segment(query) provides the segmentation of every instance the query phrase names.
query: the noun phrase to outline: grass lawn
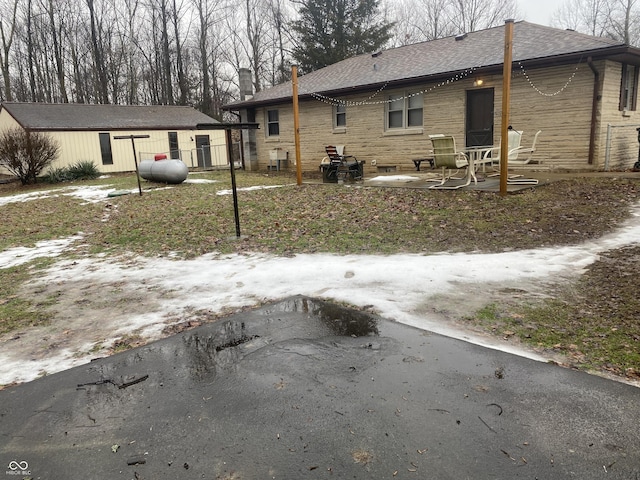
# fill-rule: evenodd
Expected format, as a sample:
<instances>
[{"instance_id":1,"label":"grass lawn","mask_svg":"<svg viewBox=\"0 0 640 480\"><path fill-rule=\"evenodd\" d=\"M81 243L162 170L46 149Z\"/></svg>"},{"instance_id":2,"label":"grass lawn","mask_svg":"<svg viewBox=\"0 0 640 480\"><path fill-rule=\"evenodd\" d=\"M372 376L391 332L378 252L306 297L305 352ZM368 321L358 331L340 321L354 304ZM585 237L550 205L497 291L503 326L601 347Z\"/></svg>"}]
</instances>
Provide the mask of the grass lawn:
<instances>
[{"instance_id":1,"label":"grass lawn","mask_svg":"<svg viewBox=\"0 0 640 480\"><path fill-rule=\"evenodd\" d=\"M295 185L295 177L237 172L242 240L236 240L232 196L218 193L231 187L228 170L193 176L215 183L185 183L169 189L143 181L144 195L128 195L90 204L62 191L40 200L0 204L3 222L0 251L83 232L83 247L66 255L121 254L130 253L190 258L206 253L263 252L278 255L295 255L301 253L375 254L457 252L496 252L581 243L612 231L629 216L629 206L638 201L638 181L619 178L588 178L560 181L503 197L491 193L472 191L433 191L326 184ZM523 302L490 305L465 321L500 336L514 336L537 347L554 350L568 355L576 366L609 370L617 374L638 377L640 370L640 311L635 280L640 272L640 250L631 247L606 253L576 284L559 286L554 299L543 302ZM28 298L18 295L19 287L38 266L32 269L18 268L0 269L0 334L44 321ZM107 184L116 189L138 189L135 175L123 175L88 182L30 187L28 191ZM0 197L27 191L15 185L0 190ZM256 185L275 188L241 190Z\"/></svg>"}]
</instances>

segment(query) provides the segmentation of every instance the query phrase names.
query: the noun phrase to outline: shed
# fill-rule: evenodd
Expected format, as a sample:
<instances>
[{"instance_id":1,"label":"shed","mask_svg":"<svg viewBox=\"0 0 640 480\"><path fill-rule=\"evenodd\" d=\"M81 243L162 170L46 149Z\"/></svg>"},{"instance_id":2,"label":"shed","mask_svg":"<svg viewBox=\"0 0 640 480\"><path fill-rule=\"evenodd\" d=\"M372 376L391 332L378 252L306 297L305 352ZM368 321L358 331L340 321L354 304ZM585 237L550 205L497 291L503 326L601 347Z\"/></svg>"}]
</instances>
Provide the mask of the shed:
<instances>
[{"instance_id":1,"label":"shed","mask_svg":"<svg viewBox=\"0 0 640 480\"><path fill-rule=\"evenodd\" d=\"M60 144L60 154L53 167L65 167L80 161L92 161L102 173L128 172L136 170L130 142L114 141L113 137L120 135L149 135L148 139L141 139L136 142L138 160L151 159L158 154L165 154L169 158L180 158L189 168L223 166L228 164L224 132L219 130L198 130L196 125L218 123L214 119L188 106L130 106L116 105L27 103L5 102L0 105L0 130L17 127L33 132L46 133Z\"/></svg>"}]
</instances>

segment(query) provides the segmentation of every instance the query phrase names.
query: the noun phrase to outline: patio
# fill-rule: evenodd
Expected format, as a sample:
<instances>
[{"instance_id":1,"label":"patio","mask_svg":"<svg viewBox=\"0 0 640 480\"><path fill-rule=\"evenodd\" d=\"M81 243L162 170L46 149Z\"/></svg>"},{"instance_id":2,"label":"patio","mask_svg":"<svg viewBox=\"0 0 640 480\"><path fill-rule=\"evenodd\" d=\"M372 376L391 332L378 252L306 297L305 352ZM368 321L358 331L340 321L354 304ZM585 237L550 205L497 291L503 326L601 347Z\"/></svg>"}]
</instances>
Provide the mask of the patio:
<instances>
[{"instance_id":1,"label":"patio","mask_svg":"<svg viewBox=\"0 0 640 480\"><path fill-rule=\"evenodd\" d=\"M368 186L422 189L429 189L438 184L440 176L435 170L423 171L401 174L386 174L373 176L369 178L364 177L364 185ZM509 184L507 187L508 192L513 192L533 187L543 185L560 177L571 178L576 174L553 174L548 171L525 171L527 172L517 173L525 178L530 178L538 180L538 185L524 184ZM477 183L472 182L468 185L460 188L457 190L471 190L493 192L500 192L500 180L499 176L489 176L483 173L477 173ZM457 176L461 180L448 180L447 185L455 185L456 182L464 183L463 172L460 172Z\"/></svg>"}]
</instances>

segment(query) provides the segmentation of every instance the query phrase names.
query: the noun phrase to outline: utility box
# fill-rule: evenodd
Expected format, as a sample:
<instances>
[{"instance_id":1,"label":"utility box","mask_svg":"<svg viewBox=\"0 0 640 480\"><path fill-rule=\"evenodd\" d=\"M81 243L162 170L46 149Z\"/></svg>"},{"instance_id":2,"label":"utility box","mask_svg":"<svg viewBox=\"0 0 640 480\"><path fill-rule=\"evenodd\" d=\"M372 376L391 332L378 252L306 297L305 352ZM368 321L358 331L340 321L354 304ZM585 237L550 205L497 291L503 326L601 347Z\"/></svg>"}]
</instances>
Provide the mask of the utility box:
<instances>
[{"instance_id":1,"label":"utility box","mask_svg":"<svg viewBox=\"0 0 640 480\"><path fill-rule=\"evenodd\" d=\"M273 170L273 166L278 171L283 167L287 167L288 152L281 149L273 149L275 150L270 150L269 155L269 170Z\"/></svg>"},{"instance_id":2,"label":"utility box","mask_svg":"<svg viewBox=\"0 0 640 480\"><path fill-rule=\"evenodd\" d=\"M270 159L271 161L282 160L287 160L288 154L288 152L281 149L275 149L270 151Z\"/></svg>"}]
</instances>

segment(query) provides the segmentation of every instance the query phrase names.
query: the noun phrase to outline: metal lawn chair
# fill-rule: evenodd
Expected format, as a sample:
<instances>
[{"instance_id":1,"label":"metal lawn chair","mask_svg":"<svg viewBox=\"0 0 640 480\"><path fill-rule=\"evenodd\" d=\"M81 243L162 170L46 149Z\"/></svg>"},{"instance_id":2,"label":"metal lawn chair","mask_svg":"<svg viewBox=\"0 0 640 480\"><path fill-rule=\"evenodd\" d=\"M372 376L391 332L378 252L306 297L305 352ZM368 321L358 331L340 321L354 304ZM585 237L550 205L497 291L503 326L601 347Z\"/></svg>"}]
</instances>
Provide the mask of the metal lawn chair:
<instances>
[{"instance_id":1,"label":"metal lawn chair","mask_svg":"<svg viewBox=\"0 0 640 480\"><path fill-rule=\"evenodd\" d=\"M431 186L430 188L441 189L458 189L469 185L471 180L469 159L465 153L456 149L454 136L448 135L437 134L429 136L432 143L433 149L434 168L442 168L442 178L439 184ZM464 178L464 182L459 184L451 185L446 185L446 182L454 178L453 175L462 167L467 167L467 173Z\"/></svg>"},{"instance_id":2,"label":"metal lawn chair","mask_svg":"<svg viewBox=\"0 0 640 480\"><path fill-rule=\"evenodd\" d=\"M339 146L329 145L325 147L325 151L329 160L329 164L328 177L335 177L336 180L343 180L349 177L353 180L359 180L363 178L363 166L364 162L358 162L355 156L349 155L344 155L344 146Z\"/></svg>"},{"instance_id":3,"label":"metal lawn chair","mask_svg":"<svg viewBox=\"0 0 640 480\"><path fill-rule=\"evenodd\" d=\"M523 135L523 131L512 130L508 130L508 146L507 163L508 167L517 166L523 166L529 164L536 150L536 144L541 131L537 131L530 147L521 146L521 140ZM538 184L538 180L530 178L522 178L522 175L513 175L507 178L507 184L529 184L534 185ZM495 159L495 163L499 166L500 156L500 146L485 153L485 157L488 155ZM522 155L527 155L524 159Z\"/></svg>"}]
</instances>

